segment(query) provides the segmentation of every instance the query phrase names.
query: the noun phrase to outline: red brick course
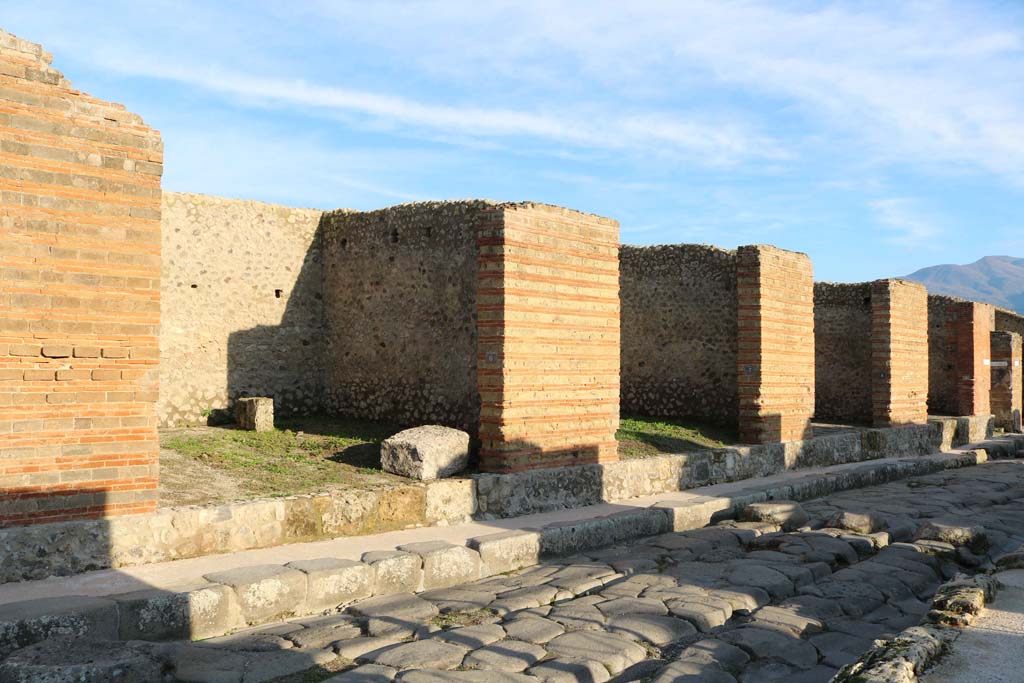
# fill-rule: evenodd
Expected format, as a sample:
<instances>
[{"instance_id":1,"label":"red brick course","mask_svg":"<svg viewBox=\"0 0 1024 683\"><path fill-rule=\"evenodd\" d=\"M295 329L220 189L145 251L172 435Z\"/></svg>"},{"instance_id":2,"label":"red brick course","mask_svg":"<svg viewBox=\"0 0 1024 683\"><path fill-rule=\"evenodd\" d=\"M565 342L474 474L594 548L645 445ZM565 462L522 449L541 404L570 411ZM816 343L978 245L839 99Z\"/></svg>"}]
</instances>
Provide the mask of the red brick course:
<instances>
[{"instance_id":1,"label":"red brick course","mask_svg":"<svg viewBox=\"0 0 1024 683\"><path fill-rule=\"evenodd\" d=\"M1014 332L997 331L991 333L991 352L992 356L991 379L991 410L995 417L996 426L1010 432L1021 432L1022 391L1022 336Z\"/></svg>"},{"instance_id":2,"label":"red brick course","mask_svg":"<svg viewBox=\"0 0 1024 683\"><path fill-rule=\"evenodd\" d=\"M995 313L994 306L940 295L929 295L929 413L966 416L991 414L990 405L991 374L990 363L991 356L990 335L994 326Z\"/></svg>"},{"instance_id":3,"label":"red brick course","mask_svg":"<svg viewBox=\"0 0 1024 683\"><path fill-rule=\"evenodd\" d=\"M75 90L50 64L50 56L37 46L0 31L0 428L0 526L149 511L155 508L158 450L154 404L158 388L160 240L160 184L163 152L159 134L121 106L101 101Z\"/></svg>"}]
</instances>

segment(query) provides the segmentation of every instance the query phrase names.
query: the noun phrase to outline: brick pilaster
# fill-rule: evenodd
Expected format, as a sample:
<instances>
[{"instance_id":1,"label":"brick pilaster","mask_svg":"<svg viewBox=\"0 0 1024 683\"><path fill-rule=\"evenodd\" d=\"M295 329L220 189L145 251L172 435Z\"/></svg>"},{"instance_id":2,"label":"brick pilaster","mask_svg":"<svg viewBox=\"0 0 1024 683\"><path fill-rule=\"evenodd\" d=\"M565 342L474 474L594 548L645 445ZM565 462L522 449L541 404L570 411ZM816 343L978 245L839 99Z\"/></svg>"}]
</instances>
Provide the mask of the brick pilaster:
<instances>
[{"instance_id":1,"label":"brick pilaster","mask_svg":"<svg viewBox=\"0 0 1024 683\"><path fill-rule=\"evenodd\" d=\"M919 284L901 280L888 279L873 282L871 292L872 316L871 336L872 390L872 423L877 427L927 422L928 372L928 296L925 287Z\"/></svg>"},{"instance_id":2,"label":"brick pilaster","mask_svg":"<svg viewBox=\"0 0 1024 683\"><path fill-rule=\"evenodd\" d=\"M737 250L739 436L743 442L764 443L804 439L810 436L811 417L814 410L815 373L813 296L813 266L807 255L762 245L742 246Z\"/></svg>"},{"instance_id":3,"label":"brick pilaster","mask_svg":"<svg viewBox=\"0 0 1024 683\"><path fill-rule=\"evenodd\" d=\"M485 471L504 472L615 460L617 456L619 369L618 222L544 204L499 205L483 214L478 231L478 384L481 400L481 466Z\"/></svg>"},{"instance_id":4,"label":"brick pilaster","mask_svg":"<svg viewBox=\"0 0 1024 683\"><path fill-rule=\"evenodd\" d=\"M147 511L155 509L158 461L155 407L158 388L162 144L159 134L121 106L98 100L76 90L50 64L51 58L41 47L0 31L0 306L0 526Z\"/></svg>"},{"instance_id":5,"label":"brick pilaster","mask_svg":"<svg viewBox=\"0 0 1024 683\"><path fill-rule=\"evenodd\" d=\"M1006 431L1017 433L1021 431L1022 389L1022 336L1014 332L998 331L991 333L991 410L995 417L995 425Z\"/></svg>"}]
</instances>

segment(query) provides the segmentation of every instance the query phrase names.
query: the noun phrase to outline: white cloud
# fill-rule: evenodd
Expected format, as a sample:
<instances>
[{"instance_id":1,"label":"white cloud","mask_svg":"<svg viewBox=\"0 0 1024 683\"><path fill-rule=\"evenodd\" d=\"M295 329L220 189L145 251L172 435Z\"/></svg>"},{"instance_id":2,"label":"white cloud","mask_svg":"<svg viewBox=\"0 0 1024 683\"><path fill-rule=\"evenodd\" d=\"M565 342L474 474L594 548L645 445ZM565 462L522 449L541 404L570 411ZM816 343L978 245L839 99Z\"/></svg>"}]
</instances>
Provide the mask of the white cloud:
<instances>
[{"instance_id":1,"label":"white cloud","mask_svg":"<svg viewBox=\"0 0 1024 683\"><path fill-rule=\"evenodd\" d=\"M942 233L942 229L935 224L933 220L925 216L915 199L904 197L897 197L872 201L869 205L874 212L877 220L883 227L884 233L883 239L888 243L912 249L924 247L936 247L934 240Z\"/></svg>"}]
</instances>

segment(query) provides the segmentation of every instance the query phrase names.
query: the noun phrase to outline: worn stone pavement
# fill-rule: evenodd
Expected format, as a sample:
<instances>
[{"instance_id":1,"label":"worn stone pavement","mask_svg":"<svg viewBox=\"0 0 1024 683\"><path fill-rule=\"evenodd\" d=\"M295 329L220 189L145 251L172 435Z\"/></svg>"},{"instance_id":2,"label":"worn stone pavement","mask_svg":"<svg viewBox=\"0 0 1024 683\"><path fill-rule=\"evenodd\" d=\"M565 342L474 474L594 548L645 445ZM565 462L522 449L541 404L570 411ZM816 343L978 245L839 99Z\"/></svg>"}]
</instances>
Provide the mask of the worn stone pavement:
<instances>
[{"instance_id":1,"label":"worn stone pavement","mask_svg":"<svg viewBox=\"0 0 1024 683\"><path fill-rule=\"evenodd\" d=\"M805 503L762 504L748 508L747 521L652 537L445 589L372 598L328 614L264 626L201 642L135 645L164 662L168 680L197 682L320 681L335 683L480 681L498 683L522 681L764 683L823 683L873 645L872 639L890 636L920 621L937 586L957 573L981 567L1002 552L1024 544L1024 462L1001 461L840 493Z\"/></svg>"}]
</instances>

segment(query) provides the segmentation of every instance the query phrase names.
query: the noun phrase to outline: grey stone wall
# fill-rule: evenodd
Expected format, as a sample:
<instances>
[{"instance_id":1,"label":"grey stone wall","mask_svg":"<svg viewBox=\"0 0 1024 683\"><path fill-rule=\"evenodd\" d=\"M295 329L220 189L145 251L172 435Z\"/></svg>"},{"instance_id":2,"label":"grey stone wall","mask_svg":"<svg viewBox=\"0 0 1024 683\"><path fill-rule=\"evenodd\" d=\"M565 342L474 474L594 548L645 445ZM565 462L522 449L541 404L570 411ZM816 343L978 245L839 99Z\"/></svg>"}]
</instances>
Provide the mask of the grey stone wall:
<instances>
[{"instance_id":1,"label":"grey stone wall","mask_svg":"<svg viewBox=\"0 0 1024 683\"><path fill-rule=\"evenodd\" d=\"M645 247L622 246L620 250L621 342L621 414L697 417L727 424L736 424L738 407L737 382L737 319L736 252L705 245L686 244Z\"/></svg>"},{"instance_id":2,"label":"grey stone wall","mask_svg":"<svg viewBox=\"0 0 1024 683\"><path fill-rule=\"evenodd\" d=\"M161 333L160 395L157 412L162 425L205 422L210 411L227 411L235 397L250 395L274 396L278 415L317 410L322 364L320 253L318 231L322 211L194 194L164 192L162 206Z\"/></svg>"},{"instance_id":3,"label":"grey stone wall","mask_svg":"<svg viewBox=\"0 0 1024 683\"><path fill-rule=\"evenodd\" d=\"M819 282L814 285L815 365L815 418L824 421L870 423L872 419L872 343L871 339L872 311L870 283L843 284Z\"/></svg>"},{"instance_id":4,"label":"grey stone wall","mask_svg":"<svg viewBox=\"0 0 1024 683\"><path fill-rule=\"evenodd\" d=\"M479 398L476 374L476 219L481 210L494 205L484 200L407 204L365 213L338 211L325 214L323 226L324 276L324 408L344 415L407 424L439 423L476 432L479 419Z\"/></svg>"},{"instance_id":5,"label":"grey stone wall","mask_svg":"<svg viewBox=\"0 0 1024 683\"><path fill-rule=\"evenodd\" d=\"M928 300L929 384L928 410L930 415L956 415L958 411L958 385L955 374L957 345L951 325L952 314L948 306L950 301L959 300L952 297L929 295Z\"/></svg>"}]
</instances>

